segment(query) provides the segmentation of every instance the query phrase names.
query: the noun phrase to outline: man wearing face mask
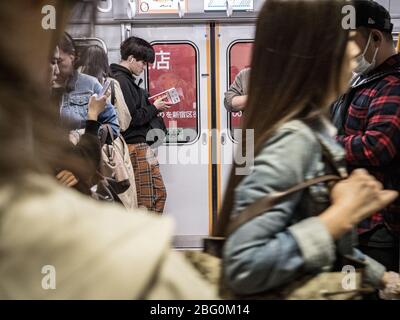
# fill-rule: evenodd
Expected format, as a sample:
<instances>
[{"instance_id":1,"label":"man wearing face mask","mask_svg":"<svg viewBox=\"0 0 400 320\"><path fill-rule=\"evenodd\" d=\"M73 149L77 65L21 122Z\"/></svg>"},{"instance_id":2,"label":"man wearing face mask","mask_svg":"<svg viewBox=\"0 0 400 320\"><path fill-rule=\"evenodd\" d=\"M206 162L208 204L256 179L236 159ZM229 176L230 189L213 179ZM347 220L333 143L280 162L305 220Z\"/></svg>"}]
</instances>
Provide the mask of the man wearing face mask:
<instances>
[{"instance_id":1,"label":"man wearing face mask","mask_svg":"<svg viewBox=\"0 0 400 320\"><path fill-rule=\"evenodd\" d=\"M379 180L387 189L400 190L400 55L395 51L392 35L393 26L389 12L385 8L373 1L355 0L357 30L356 41L360 47L362 54L357 58L360 65L354 70L354 74L349 91L332 106L332 119L338 130L337 141L344 146L349 169L365 168ZM399 271L400 200L362 223L358 227L360 248L363 252L386 266L388 270Z\"/></svg>"}]
</instances>

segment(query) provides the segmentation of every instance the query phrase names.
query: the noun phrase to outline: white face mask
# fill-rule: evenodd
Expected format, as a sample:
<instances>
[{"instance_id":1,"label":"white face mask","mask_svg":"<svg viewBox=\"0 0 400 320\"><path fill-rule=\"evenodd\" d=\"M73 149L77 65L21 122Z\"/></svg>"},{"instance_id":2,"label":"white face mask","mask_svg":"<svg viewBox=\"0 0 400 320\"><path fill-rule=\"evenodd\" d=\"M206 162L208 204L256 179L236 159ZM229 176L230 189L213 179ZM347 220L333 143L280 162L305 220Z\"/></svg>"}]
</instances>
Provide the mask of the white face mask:
<instances>
[{"instance_id":1,"label":"white face mask","mask_svg":"<svg viewBox=\"0 0 400 320\"><path fill-rule=\"evenodd\" d=\"M365 55L368 49L371 42L372 37L372 33L370 33L368 41L363 53L361 55L356 58L358 65L353 71L354 73L358 75L365 74L372 70L376 67L376 57L378 53L379 49L380 48L376 48L373 58L371 63L370 63L365 59Z\"/></svg>"}]
</instances>

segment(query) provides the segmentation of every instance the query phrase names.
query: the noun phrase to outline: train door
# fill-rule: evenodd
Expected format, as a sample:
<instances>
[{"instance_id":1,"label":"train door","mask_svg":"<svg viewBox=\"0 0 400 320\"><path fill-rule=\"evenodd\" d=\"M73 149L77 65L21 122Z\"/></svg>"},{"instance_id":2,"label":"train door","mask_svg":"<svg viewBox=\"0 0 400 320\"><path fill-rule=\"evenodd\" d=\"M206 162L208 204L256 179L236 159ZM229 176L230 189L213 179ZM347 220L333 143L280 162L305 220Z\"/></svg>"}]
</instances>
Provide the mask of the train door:
<instances>
[{"instance_id":1,"label":"train door","mask_svg":"<svg viewBox=\"0 0 400 320\"><path fill-rule=\"evenodd\" d=\"M219 151L221 162L219 173L220 188L219 189L219 204L221 204L230 173L234 156L238 146L237 142L238 128L240 128L242 112L233 113L227 112L224 106L224 95L240 70L250 66L251 60L251 53L254 37L255 28L254 24L242 24L238 25L226 24L222 24L216 27L217 39L216 52L218 69L217 80L217 109L219 113L219 122L220 136Z\"/></svg>"},{"instance_id":2,"label":"train door","mask_svg":"<svg viewBox=\"0 0 400 320\"><path fill-rule=\"evenodd\" d=\"M158 158L167 191L167 200L165 212L173 217L176 223L175 239L174 243L176 247L200 247L202 238L210 232L212 217L212 194L210 193L212 181L209 161L210 157L210 136L208 131L210 122L209 101L210 70L209 59L209 29L205 24L187 25L159 25L154 24L143 26L132 26L132 35L144 38L154 46L156 57L154 64L148 66L146 77L147 88L152 96L175 86L181 97L180 102L161 114L168 129L168 133L163 145L158 147Z\"/></svg>"}]
</instances>

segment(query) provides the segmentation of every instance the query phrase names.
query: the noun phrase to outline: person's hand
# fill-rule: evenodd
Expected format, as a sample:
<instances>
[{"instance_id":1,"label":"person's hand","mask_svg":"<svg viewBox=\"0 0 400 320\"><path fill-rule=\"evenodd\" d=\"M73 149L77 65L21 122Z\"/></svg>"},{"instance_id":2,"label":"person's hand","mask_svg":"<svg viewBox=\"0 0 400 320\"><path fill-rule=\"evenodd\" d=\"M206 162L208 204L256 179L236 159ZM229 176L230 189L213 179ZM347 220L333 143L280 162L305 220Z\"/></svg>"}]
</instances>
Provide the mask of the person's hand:
<instances>
[{"instance_id":1,"label":"person's hand","mask_svg":"<svg viewBox=\"0 0 400 320\"><path fill-rule=\"evenodd\" d=\"M397 198L398 192L390 190L383 190L382 184L378 181L365 170L358 169L353 172L349 178L338 183L334 186L331 192L331 198L332 204L330 208L320 215L320 217L327 227L329 231L334 238L338 238L343 234L351 229L355 225L387 206Z\"/></svg>"},{"instance_id":2,"label":"person's hand","mask_svg":"<svg viewBox=\"0 0 400 320\"><path fill-rule=\"evenodd\" d=\"M56 177L61 184L67 187L71 187L75 186L78 182L78 179L74 176L72 172L65 170L64 170L59 173L58 173Z\"/></svg>"},{"instance_id":3,"label":"person's hand","mask_svg":"<svg viewBox=\"0 0 400 320\"><path fill-rule=\"evenodd\" d=\"M154 101L153 105L158 109L156 110L163 111L164 111L170 108L171 106L163 101L163 98L161 98Z\"/></svg>"},{"instance_id":4,"label":"person's hand","mask_svg":"<svg viewBox=\"0 0 400 320\"><path fill-rule=\"evenodd\" d=\"M107 99L108 95L107 94L100 97L99 96L98 98L96 94L92 96L91 96L89 101L88 108L88 120L92 120L97 121L99 114L103 112L105 109Z\"/></svg>"},{"instance_id":5,"label":"person's hand","mask_svg":"<svg viewBox=\"0 0 400 320\"><path fill-rule=\"evenodd\" d=\"M352 223L356 224L380 210L384 208L396 199L398 195L397 191L387 190L383 190L382 184L378 181L364 169L358 169L353 172L349 178L336 184L332 190L331 195L332 204L340 207L349 209L351 213L349 217Z\"/></svg>"},{"instance_id":6,"label":"person's hand","mask_svg":"<svg viewBox=\"0 0 400 320\"><path fill-rule=\"evenodd\" d=\"M240 96L235 96L232 100L232 107L233 111L241 111L245 109L248 100L248 96L247 95L244 95Z\"/></svg>"}]
</instances>

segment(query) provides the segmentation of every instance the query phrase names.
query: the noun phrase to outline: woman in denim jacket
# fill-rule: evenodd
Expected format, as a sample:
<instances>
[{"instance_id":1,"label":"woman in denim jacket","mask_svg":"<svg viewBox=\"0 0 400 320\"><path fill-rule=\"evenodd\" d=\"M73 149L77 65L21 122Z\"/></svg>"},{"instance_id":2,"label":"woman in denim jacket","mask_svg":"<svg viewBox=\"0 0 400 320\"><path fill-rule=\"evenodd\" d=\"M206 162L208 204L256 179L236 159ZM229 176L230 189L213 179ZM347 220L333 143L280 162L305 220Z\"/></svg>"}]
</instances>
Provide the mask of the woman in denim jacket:
<instances>
[{"instance_id":1,"label":"woman in denim jacket","mask_svg":"<svg viewBox=\"0 0 400 320\"><path fill-rule=\"evenodd\" d=\"M225 235L228 222L257 200L276 191L284 191L307 180L330 173L323 159L322 148L328 150L338 164L343 159L344 151L332 138L332 127L324 116L331 101L345 90L355 64L355 57L361 52L353 39L355 33L341 28L343 1L288 1L268 0L262 8L258 22L251 69L249 99L242 129L254 129L255 163L247 176L238 176L234 167L229 183L216 235ZM325 184L315 186L286 198L267 212L241 226L228 237L223 252L225 281L231 289L240 295L256 294L284 286L303 276L329 270L336 261L336 253L348 254L366 263L366 280L376 288L385 288L393 275L386 272L383 266L353 248L352 228L360 221L391 202L398 196L396 191L382 190L380 183L362 169L335 185L331 191ZM344 177L348 177L343 169L339 172Z\"/></svg>"},{"instance_id":2,"label":"woman in denim jacket","mask_svg":"<svg viewBox=\"0 0 400 320\"><path fill-rule=\"evenodd\" d=\"M80 73L74 69L74 64L76 57L76 52L74 42L69 34L65 33L59 45L60 49L60 57L59 66L60 72L57 81L58 86L61 86L60 99L60 112L63 125L70 130L84 129L86 124L88 109L88 105L90 97L95 94L99 95L103 87L96 78ZM109 103L107 103L104 111L99 115L98 120L101 124L107 124L111 126L115 137L119 136L119 125L117 115L114 107Z\"/></svg>"}]
</instances>

